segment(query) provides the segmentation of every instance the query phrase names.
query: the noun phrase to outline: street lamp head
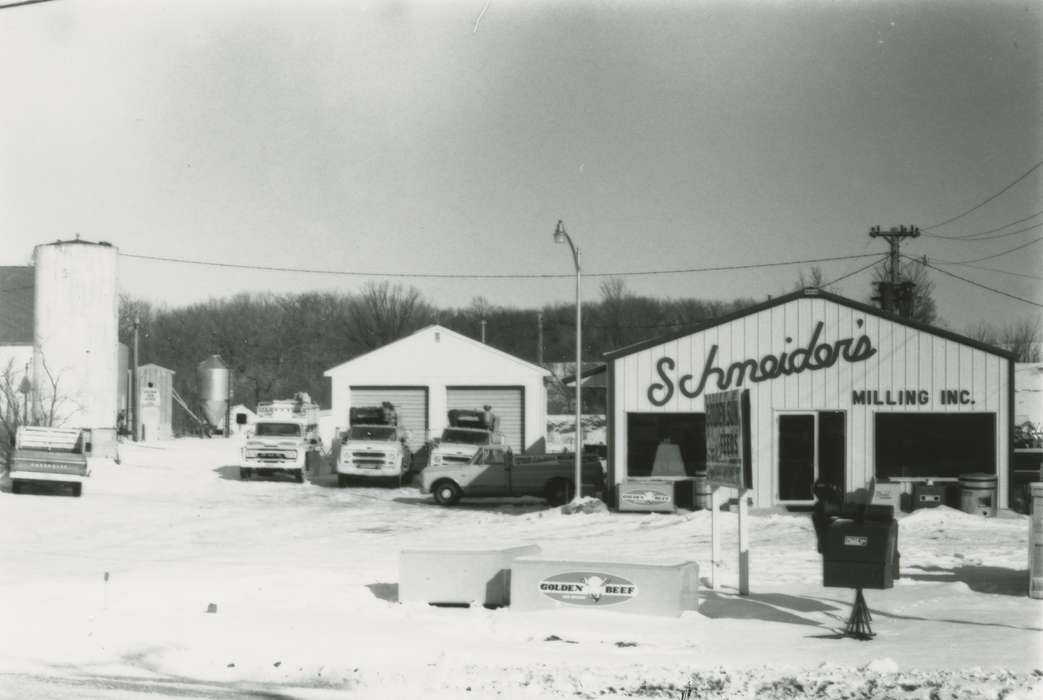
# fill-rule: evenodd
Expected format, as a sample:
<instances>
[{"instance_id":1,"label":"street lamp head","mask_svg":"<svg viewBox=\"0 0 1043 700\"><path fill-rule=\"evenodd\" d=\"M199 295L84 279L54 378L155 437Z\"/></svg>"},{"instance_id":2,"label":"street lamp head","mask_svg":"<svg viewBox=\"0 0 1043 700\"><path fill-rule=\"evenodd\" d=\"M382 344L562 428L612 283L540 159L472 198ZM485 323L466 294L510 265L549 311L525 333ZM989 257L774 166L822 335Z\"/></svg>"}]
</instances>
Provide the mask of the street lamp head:
<instances>
[{"instance_id":1,"label":"street lamp head","mask_svg":"<svg viewBox=\"0 0 1043 700\"><path fill-rule=\"evenodd\" d=\"M566 237L567 235L565 231L564 225L562 220L558 220L554 233L554 239L555 243L561 244L566 242Z\"/></svg>"}]
</instances>

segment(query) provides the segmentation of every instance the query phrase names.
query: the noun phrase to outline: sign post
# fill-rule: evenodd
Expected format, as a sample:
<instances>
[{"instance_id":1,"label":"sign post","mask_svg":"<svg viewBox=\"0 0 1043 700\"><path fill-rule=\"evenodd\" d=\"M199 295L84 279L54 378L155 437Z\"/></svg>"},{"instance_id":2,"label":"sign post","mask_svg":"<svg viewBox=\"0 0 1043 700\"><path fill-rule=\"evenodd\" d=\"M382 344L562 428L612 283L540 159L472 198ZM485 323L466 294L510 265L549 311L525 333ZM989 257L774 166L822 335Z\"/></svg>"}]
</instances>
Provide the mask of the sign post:
<instances>
[{"instance_id":1,"label":"sign post","mask_svg":"<svg viewBox=\"0 0 1043 700\"><path fill-rule=\"evenodd\" d=\"M711 548L712 552L711 585L714 590L718 589L716 567L720 557L720 487L735 488L738 493L738 537L739 595L749 595L749 549L747 491L752 487L751 446L749 417L750 407L749 390L731 390L705 395L707 475L711 490Z\"/></svg>"}]
</instances>

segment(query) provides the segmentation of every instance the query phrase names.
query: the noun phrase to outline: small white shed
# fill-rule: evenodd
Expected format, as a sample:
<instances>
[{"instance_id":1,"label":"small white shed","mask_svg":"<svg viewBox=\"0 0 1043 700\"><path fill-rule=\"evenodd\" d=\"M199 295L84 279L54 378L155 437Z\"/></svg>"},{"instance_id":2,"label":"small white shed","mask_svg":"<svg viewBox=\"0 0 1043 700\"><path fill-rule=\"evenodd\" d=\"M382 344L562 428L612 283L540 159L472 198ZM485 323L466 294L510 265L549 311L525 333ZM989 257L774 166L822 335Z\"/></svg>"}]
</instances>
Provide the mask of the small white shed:
<instances>
[{"instance_id":1,"label":"small white shed","mask_svg":"<svg viewBox=\"0 0 1043 700\"><path fill-rule=\"evenodd\" d=\"M478 409L489 404L500 419L500 428L514 451L542 451L545 443L546 419L546 392L543 379L550 373L538 366L438 325L432 325L419 330L413 334L327 370L324 374L331 379L332 415L337 428L347 427L350 407L373 406L388 400L395 406L399 423L408 430L410 447L416 451L428 440L439 435L447 424L447 412L452 409Z\"/></svg>"}]
</instances>

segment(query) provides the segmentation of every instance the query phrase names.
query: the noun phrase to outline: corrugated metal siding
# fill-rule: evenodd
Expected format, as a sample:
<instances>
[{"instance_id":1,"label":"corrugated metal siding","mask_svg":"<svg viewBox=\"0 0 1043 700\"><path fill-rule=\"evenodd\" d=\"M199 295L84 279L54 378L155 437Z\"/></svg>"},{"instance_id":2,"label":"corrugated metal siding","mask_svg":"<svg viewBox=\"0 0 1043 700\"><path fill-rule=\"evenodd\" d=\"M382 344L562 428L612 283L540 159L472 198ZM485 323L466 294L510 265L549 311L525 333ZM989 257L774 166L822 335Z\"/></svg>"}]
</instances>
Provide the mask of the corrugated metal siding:
<instances>
[{"instance_id":1,"label":"corrugated metal siding","mask_svg":"<svg viewBox=\"0 0 1043 700\"><path fill-rule=\"evenodd\" d=\"M395 408L399 425L409 432L407 444L414 453L423 446L428 437L428 391L426 387L381 387L351 386L350 390L351 394L351 407L379 406L385 401L389 401ZM347 427L348 417L344 415L342 429Z\"/></svg>"},{"instance_id":2,"label":"corrugated metal siding","mask_svg":"<svg viewBox=\"0 0 1043 700\"><path fill-rule=\"evenodd\" d=\"M500 419L500 430L503 434L506 442L517 453L524 452L524 411L523 390L519 387L447 387L447 410L460 409L480 409L485 405L491 405L493 411Z\"/></svg>"}]
</instances>

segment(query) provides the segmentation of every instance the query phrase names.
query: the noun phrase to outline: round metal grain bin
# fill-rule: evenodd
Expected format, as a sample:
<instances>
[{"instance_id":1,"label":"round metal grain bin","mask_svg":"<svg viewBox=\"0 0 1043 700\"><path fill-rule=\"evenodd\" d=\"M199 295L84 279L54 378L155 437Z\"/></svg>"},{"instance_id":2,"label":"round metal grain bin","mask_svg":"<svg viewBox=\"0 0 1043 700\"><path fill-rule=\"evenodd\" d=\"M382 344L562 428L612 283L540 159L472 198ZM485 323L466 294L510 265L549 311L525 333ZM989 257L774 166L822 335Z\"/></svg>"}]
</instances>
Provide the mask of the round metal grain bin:
<instances>
[{"instance_id":1,"label":"round metal grain bin","mask_svg":"<svg viewBox=\"0 0 1043 700\"><path fill-rule=\"evenodd\" d=\"M216 353L197 365L197 373L200 391L200 399L205 416L211 425L215 428L223 430L228 406L229 392L229 369Z\"/></svg>"},{"instance_id":2,"label":"round metal grain bin","mask_svg":"<svg viewBox=\"0 0 1043 700\"><path fill-rule=\"evenodd\" d=\"M993 517L997 515L996 497L997 483L997 475L982 473L970 473L961 475L959 479L961 506L961 510L967 513Z\"/></svg>"}]
</instances>

